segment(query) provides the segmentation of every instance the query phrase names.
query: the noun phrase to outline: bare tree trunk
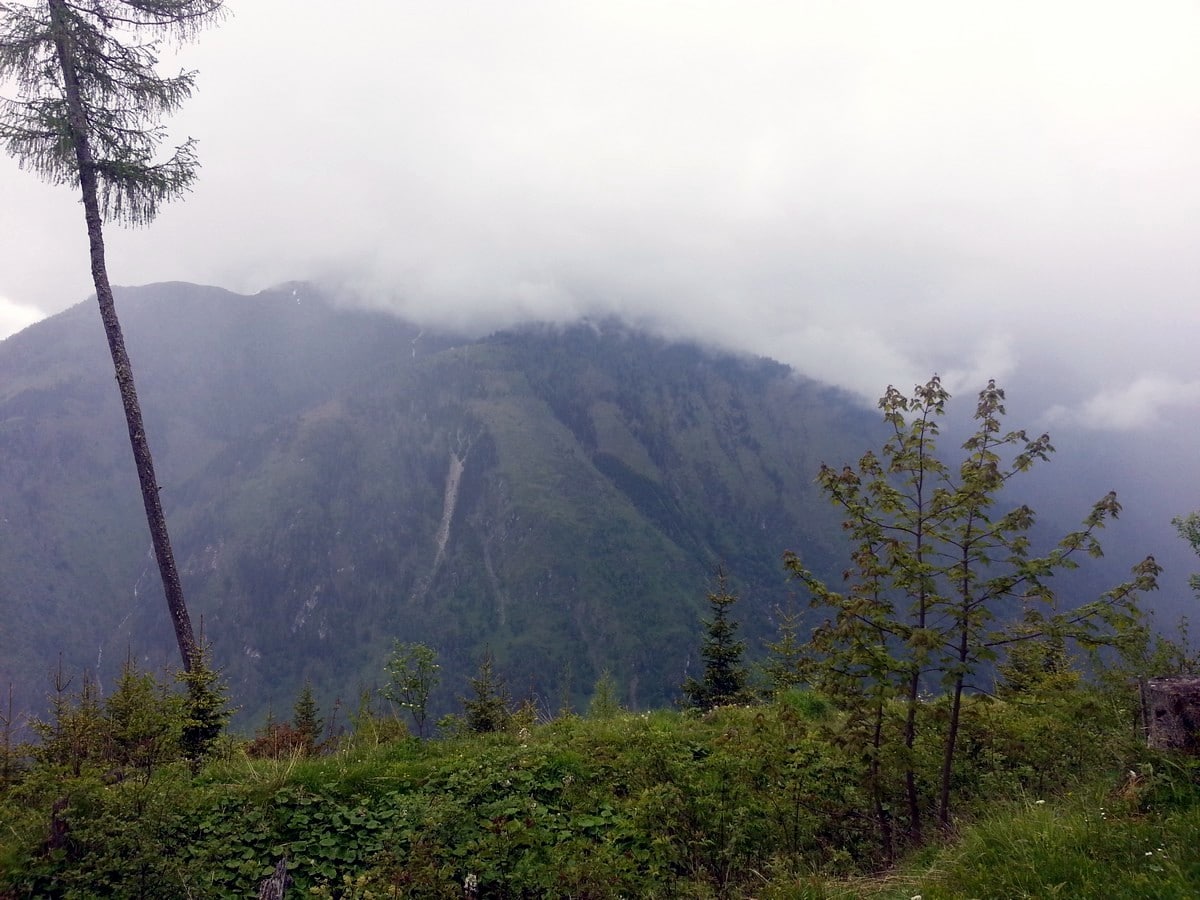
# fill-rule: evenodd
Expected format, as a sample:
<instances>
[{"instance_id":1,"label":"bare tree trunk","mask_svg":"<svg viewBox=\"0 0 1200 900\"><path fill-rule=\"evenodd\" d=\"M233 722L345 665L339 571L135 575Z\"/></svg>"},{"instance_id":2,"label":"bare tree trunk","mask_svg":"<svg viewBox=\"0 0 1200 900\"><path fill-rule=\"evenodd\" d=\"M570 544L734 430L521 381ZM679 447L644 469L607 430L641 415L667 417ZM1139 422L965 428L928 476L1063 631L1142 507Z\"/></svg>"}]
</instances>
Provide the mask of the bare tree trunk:
<instances>
[{"instance_id":1,"label":"bare tree trunk","mask_svg":"<svg viewBox=\"0 0 1200 900\"><path fill-rule=\"evenodd\" d=\"M906 703L907 707L904 730L904 739L906 752L905 771L905 793L907 802L909 823L908 830L909 840L915 845L920 845L923 840L923 833L919 789L916 778L914 757L917 725L916 720L919 701L920 678L919 671L914 671L910 678Z\"/></svg>"},{"instance_id":2,"label":"bare tree trunk","mask_svg":"<svg viewBox=\"0 0 1200 900\"><path fill-rule=\"evenodd\" d=\"M961 719L962 699L964 684L963 675L956 677L952 698L948 731L943 749L943 757L940 774L940 785L938 807L938 823L944 829L950 829L950 803L951 783L953 776L953 765Z\"/></svg>"},{"instance_id":3,"label":"bare tree trunk","mask_svg":"<svg viewBox=\"0 0 1200 900\"><path fill-rule=\"evenodd\" d=\"M943 758L939 778L938 823L944 830L950 827L950 797L953 766L961 720L963 694L965 681L964 672L967 666L970 650L970 618L972 610L968 572L969 552L964 545L963 573L961 583L961 593L963 600L960 610L961 617L959 640L956 656L959 669L955 678L947 733L943 749Z\"/></svg>"},{"instance_id":4,"label":"bare tree trunk","mask_svg":"<svg viewBox=\"0 0 1200 900\"><path fill-rule=\"evenodd\" d=\"M68 122L76 155L90 248L91 269L98 302L125 414L132 451L138 475L154 551L185 672L190 671L196 655L196 644L168 534L150 449L145 433L131 365L126 350L106 267L101 214L99 209L97 177L87 134L87 123L77 76L69 31L66 26L67 14L63 0L48 0L53 22L55 43L63 76L68 109Z\"/></svg>"},{"instance_id":5,"label":"bare tree trunk","mask_svg":"<svg viewBox=\"0 0 1200 900\"><path fill-rule=\"evenodd\" d=\"M881 754L883 746L883 733L885 710L885 700L879 696L874 713L874 724L872 736L872 751L869 769L869 775L875 816L886 863L890 865L895 859L895 843L891 818L885 807L884 802L881 765Z\"/></svg>"}]
</instances>

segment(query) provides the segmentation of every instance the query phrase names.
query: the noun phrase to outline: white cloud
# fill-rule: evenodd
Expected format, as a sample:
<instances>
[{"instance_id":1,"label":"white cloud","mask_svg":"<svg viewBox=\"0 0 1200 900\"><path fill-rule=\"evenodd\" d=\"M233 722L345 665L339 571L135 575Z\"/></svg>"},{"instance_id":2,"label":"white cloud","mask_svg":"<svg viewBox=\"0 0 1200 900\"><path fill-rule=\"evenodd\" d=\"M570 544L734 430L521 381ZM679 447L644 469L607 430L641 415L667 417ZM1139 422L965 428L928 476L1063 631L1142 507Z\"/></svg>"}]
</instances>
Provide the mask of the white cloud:
<instances>
[{"instance_id":1,"label":"white cloud","mask_svg":"<svg viewBox=\"0 0 1200 900\"><path fill-rule=\"evenodd\" d=\"M974 350L964 365L952 367L941 373L943 386L953 395L973 395L985 387L993 378L1002 388L1017 366L1009 334L999 334L986 337Z\"/></svg>"},{"instance_id":2,"label":"white cloud","mask_svg":"<svg viewBox=\"0 0 1200 900\"><path fill-rule=\"evenodd\" d=\"M1185 381L1159 374L1141 375L1131 383L1124 386L1103 391L1072 407L1056 404L1046 411L1045 418L1049 424L1061 423L1097 430L1131 431L1155 426L1167 416L1192 424L1200 417L1200 380Z\"/></svg>"},{"instance_id":3,"label":"white cloud","mask_svg":"<svg viewBox=\"0 0 1200 900\"><path fill-rule=\"evenodd\" d=\"M620 314L663 330L775 357L872 398L888 383L911 386L937 370L961 392L974 392L990 377L1029 382L1045 407L1089 392L1100 380L1133 383L1150 357L1166 376L1186 383L1200 336L1200 273L1192 262L1200 236L1200 128L1193 88L1200 80L1200 8L1179 0L1134 9L1127 3L1016 0L1001 7L937 0L904 3L743 0L587 0L390 4L345 0L336 14L292 0L258 0L184 50L182 64L199 68L198 91L170 127L198 138L203 166L193 196L168 208L148 231L109 230L110 273L119 284L186 278L250 292L280 281L310 278L350 285L365 301L423 319L489 329L526 317ZM52 310L84 298L91 290L81 216L69 190L44 188L11 165L0 167L0 267L10 291Z\"/></svg>"},{"instance_id":4,"label":"white cloud","mask_svg":"<svg viewBox=\"0 0 1200 900\"><path fill-rule=\"evenodd\" d=\"M0 295L0 339L3 339L43 319L46 315L43 311L32 306L18 303Z\"/></svg>"}]
</instances>

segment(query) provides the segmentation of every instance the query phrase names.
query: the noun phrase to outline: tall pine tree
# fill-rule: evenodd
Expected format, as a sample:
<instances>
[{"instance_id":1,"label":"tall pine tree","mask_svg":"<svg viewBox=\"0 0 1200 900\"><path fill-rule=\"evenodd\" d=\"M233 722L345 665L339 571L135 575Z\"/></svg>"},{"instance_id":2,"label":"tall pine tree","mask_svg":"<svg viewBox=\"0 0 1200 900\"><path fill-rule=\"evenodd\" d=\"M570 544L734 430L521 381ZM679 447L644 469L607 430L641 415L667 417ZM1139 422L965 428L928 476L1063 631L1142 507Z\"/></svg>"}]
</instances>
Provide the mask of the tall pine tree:
<instances>
[{"instance_id":1,"label":"tall pine tree","mask_svg":"<svg viewBox=\"0 0 1200 900\"><path fill-rule=\"evenodd\" d=\"M184 667L189 670L199 655L173 554L135 384L108 276L103 233L104 219L145 226L154 218L160 204L189 190L197 168L193 141L189 139L163 162L154 159L165 132L158 118L177 109L191 94L195 72L162 78L156 71L159 38L187 39L222 15L222 0L46 0L31 4L0 3L0 79L12 78L22 98L0 106L0 139L23 168L30 168L52 183L78 185L82 195L94 286L122 401L153 547Z\"/></svg>"}]
</instances>

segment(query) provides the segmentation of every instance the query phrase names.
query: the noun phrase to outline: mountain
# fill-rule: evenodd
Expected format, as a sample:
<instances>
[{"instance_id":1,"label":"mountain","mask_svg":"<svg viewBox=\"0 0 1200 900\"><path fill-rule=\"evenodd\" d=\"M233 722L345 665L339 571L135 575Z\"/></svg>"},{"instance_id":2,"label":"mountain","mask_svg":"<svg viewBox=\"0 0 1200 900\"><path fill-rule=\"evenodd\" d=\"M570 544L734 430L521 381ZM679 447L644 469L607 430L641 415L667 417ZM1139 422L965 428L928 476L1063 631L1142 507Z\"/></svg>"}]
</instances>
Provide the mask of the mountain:
<instances>
[{"instance_id":1,"label":"mountain","mask_svg":"<svg viewBox=\"0 0 1200 900\"><path fill-rule=\"evenodd\" d=\"M383 313L343 308L308 284L289 284L251 297L184 283L120 290L118 300L186 594L248 720L288 711L306 677L327 703L378 683L392 640L422 641L436 648L444 668L438 706L448 709L488 649L517 697L532 693L553 710L566 698L578 705L603 670L610 669L635 709L670 702L695 660L710 574L722 564L743 598L736 609L752 647L773 632L776 612L791 596L779 556L793 548L820 572L839 566L837 516L811 483L819 462L852 459L877 441L878 421L839 393L767 360L736 357L659 339L612 321L520 328L477 338L431 332ZM17 684L18 702L35 706L60 655L65 670L98 669L102 684L128 654L153 667L174 664L174 649L105 346L93 305L86 302L0 343L0 617L0 678Z\"/></svg>"}]
</instances>

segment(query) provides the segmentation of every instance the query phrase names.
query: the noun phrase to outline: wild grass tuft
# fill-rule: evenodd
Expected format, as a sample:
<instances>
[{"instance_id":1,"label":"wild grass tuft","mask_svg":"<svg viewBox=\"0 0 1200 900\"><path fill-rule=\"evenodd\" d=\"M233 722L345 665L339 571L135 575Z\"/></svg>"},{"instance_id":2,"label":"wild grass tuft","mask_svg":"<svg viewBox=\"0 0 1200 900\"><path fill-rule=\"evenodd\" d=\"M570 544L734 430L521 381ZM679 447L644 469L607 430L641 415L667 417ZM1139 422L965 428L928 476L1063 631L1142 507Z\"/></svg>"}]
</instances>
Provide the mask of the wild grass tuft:
<instances>
[{"instance_id":1,"label":"wild grass tuft","mask_svg":"<svg viewBox=\"0 0 1200 900\"><path fill-rule=\"evenodd\" d=\"M919 896L924 900L959 900L972 897L1035 898L1194 898L1200 879L1200 804L1156 815L1122 793L1122 789L1042 801L1027 801L1011 808L998 809L963 830L957 839L934 852L932 859L904 868L900 884L857 885L857 896L891 900Z\"/></svg>"}]
</instances>

